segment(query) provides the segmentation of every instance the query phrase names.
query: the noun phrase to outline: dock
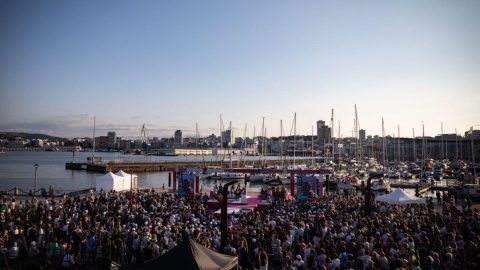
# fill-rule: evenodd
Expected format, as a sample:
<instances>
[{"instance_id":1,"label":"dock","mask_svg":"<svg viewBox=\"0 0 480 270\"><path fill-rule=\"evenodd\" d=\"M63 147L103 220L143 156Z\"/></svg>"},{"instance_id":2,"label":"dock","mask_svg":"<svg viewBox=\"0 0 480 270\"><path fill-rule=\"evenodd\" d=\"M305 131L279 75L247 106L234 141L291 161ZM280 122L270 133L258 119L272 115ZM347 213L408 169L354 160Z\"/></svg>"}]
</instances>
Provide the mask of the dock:
<instances>
[{"instance_id":1,"label":"dock","mask_svg":"<svg viewBox=\"0 0 480 270\"><path fill-rule=\"evenodd\" d=\"M133 172L133 173L156 172L168 171L169 169L180 168L231 168L235 168L236 163L232 164L234 167L230 167L230 162L222 161L189 162L173 161L158 161L156 162L84 162L72 162L66 163L65 168L71 170L85 170L91 172L107 173L108 172L116 172L122 170L128 173ZM264 161L264 167L276 166L281 165L283 161L277 160ZM261 168L261 166L257 166L256 168Z\"/></svg>"}]
</instances>

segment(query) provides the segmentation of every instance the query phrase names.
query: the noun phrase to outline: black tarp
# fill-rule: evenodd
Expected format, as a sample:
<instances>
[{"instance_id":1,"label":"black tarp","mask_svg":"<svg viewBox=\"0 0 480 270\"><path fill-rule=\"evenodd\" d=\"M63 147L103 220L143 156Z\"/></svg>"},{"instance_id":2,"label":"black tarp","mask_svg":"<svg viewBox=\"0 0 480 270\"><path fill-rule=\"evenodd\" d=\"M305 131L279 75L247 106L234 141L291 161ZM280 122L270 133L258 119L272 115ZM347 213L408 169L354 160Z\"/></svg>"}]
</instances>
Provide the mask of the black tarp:
<instances>
[{"instance_id":1,"label":"black tarp","mask_svg":"<svg viewBox=\"0 0 480 270\"><path fill-rule=\"evenodd\" d=\"M192 239L188 237L180 243L174 248L163 255L157 257L138 266L136 269L144 270L151 269L172 269L207 270L229 270L233 268L237 265L237 257L222 254L206 248L192 240Z\"/></svg>"}]
</instances>

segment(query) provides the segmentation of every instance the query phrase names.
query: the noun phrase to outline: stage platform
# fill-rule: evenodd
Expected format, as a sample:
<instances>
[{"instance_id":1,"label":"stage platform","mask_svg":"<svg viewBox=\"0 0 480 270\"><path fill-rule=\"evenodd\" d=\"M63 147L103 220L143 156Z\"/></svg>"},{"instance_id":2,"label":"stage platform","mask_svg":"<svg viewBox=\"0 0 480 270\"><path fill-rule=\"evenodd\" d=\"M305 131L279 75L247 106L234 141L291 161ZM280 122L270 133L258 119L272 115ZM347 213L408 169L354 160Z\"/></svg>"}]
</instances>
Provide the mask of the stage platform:
<instances>
[{"instance_id":1,"label":"stage platform","mask_svg":"<svg viewBox=\"0 0 480 270\"><path fill-rule=\"evenodd\" d=\"M236 201L233 199L229 199L227 203L227 208L233 210L231 211L238 210L236 211L243 209L246 211L255 209L256 208L261 211L269 207L271 205L265 200L264 200L258 196L247 196L246 201L246 203L241 203L240 201ZM207 202L207 207L211 210L219 209L220 205L218 201L214 199L212 199Z\"/></svg>"}]
</instances>

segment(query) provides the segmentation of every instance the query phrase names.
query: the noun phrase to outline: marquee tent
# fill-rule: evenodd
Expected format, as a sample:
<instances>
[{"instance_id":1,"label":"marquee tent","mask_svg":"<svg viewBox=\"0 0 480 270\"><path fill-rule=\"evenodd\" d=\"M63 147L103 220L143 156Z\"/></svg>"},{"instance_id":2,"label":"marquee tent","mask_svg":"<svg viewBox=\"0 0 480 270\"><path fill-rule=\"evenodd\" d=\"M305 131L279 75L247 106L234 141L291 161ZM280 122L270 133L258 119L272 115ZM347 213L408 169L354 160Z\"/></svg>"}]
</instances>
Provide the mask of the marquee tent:
<instances>
[{"instance_id":1,"label":"marquee tent","mask_svg":"<svg viewBox=\"0 0 480 270\"><path fill-rule=\"evenodd\" d=\"M137 188L137 186L138 176L134 174L129 174L125 172L122 170L118 171L115 175L120 176L124 178L124 190L130 190L132 187L133 189ZM133 183L130 182L133 181Z\"/></svg>"},{"instance_id":2,"label":"marquee tent","mask_svg":"<svg viewBox=\"0 0 480 270\"><path fill-rule=\"evenodd\" d=\"M96 180L96 191L100 191L103 187L103 190L107 191L107 192L111 190L121 191L125 189L125 178L121 176L116 175L111 172L108 173L102 176L97 177ZM128 179L128 183L130 183L130 179ZM130 186L128 186L127 189L130 189Z\"/></svg>"},{"instance_id":3,"label":"marquee tent","mask_svg":"<svg viewBox=\"0 0 480 270\"><path fill-rule=\"evenodd\" d=\"M171 250L164 254L146 262L136 268L141 270L148 269L178 269L201 270L228 270L236 268L238 260L237 256L232 256L219 253L209 249L197 243L189 237L185 237L183 241Z\"/></svg>"},{"instance_id":4,"label":"marquee tent","mask_svg":"<svg viewBox=\"0 0 480 270\"><path fill-rule=\"evenodd\" d=\"M401 188L397 188L392 192L388 194L380 196L378 196L375 198L377 201L386 202L393 204L411 204L422 203L426 203L426 199L424 198L419 198L409 194L405 193Z\"/></svg>"}]
</instances>

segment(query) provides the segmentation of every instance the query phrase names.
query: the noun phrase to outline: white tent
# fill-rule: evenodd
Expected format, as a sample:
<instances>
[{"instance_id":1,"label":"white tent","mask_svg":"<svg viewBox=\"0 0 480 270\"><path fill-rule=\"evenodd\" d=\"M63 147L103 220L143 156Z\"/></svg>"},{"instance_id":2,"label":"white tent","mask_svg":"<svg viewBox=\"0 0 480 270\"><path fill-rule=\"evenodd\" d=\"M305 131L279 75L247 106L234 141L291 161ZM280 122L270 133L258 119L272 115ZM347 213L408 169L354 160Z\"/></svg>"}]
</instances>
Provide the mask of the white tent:
<instances>
[{"instance_id":1,"label":"white tent","mask_svg":"<svg viewBox=\"0 0 480 270\"><path fill-rule=\"evenodd\" d=\"M422 203L426 203L426 199L424 198L419 198L409 194L405 193L401 188L397 188L392 192L388 194L380 196L378 196L375 198L377 201L386 202L393 204L409 204Z\"/></svg>"},{"instance_id":2,"label":"white tent","mask_svg":"<svg viewBox=\"0 0 480 270\"><path fill-rule=\"evenodd\" d=\"M137 188L137 186L138 176L134 174L130 174L126 173L122 170L121 170L116 173L115 174L115 175L120 176L124 178L124 184L123 188L124 190L128 190Z\"/></svg>"},{"instance_id":3,"label":"white tent","mask_svg":"<svg viewBox=\"0 0 480 270\"><path fill-rule=\"evenodd\" d=\"M111 172L108 173L102 176L97 177L96 180L96 191L100 191L103 188L104 191L109 192L110 190L114 190L119 191L124 190L124 177L116 175Z\"/></svg>"}]
</instances>

